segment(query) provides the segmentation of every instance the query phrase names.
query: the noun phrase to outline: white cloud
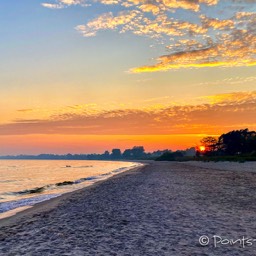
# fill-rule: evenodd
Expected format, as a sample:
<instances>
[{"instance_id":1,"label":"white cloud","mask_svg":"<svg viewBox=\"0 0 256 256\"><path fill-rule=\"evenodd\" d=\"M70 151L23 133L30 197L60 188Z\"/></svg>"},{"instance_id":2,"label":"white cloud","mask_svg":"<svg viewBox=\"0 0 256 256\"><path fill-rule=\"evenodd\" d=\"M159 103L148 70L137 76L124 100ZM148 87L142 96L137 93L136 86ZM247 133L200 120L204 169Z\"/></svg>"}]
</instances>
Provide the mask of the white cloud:
<instances>
[{"instance_id":1,"label":"white cloud","mask_svg":"<svg viewBox=\"0 0 256 256\"><path fill-rule=\"evenodd\" d=\"M57 4L45 3L40 4L44 7L51 9L60 9L64 8L64 6L60 4Z\"/></svg>"}]
</instances>

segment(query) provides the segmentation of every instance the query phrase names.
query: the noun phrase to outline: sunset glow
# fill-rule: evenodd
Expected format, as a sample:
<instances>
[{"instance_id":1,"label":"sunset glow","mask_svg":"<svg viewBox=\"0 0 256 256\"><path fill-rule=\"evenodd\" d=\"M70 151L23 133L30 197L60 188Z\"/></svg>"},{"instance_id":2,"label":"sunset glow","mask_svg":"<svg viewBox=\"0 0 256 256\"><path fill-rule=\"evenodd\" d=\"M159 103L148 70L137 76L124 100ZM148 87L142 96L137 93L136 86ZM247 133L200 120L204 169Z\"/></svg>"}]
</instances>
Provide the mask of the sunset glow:
<instances>
[{"instance_id":1,"label":"sunset glow","mask_svg":"<svg viewBox=\"0 0 256 256\"><path fill-rule=\"evenodd\" d=\"M199 150L202 152L206 151L205 150L205 146L199 146Z\"/></svg>"},{"instance_id":2,"label":"sunset glow","mask_svg":"<svg viewBox=\"0 0 256 256\"><path fill-rule=\"evenodd\" d=\"M218 136L231 130L247 128L256 130L256 32L256 1L209 0L191 1L155 1L57 0L19 1L9 0L1 4L3 20L0 25L2 33L1 47L0 104L0 136L1 142L0 155L12 154L67 153L98 153L117 147L123 149L138 145L144 146L147 151L162 149L183 149L196 146L204 136ZM200 150L205 151L201 145Z\"/></svg>"}]
</instances>

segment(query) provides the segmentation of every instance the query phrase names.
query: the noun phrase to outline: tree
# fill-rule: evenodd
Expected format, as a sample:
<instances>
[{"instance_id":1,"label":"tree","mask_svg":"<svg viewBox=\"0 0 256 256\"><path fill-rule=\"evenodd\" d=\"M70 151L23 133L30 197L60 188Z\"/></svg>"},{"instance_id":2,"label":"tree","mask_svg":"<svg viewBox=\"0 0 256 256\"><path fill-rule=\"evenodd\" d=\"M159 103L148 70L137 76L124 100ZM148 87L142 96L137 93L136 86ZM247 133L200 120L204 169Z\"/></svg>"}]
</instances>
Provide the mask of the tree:
<instances>
[{"instance_id":1,"label":"tree","mask_svg":"<svg viewBox=\"0 0 256 256\"><path fill-rule=\"evenodd\" d=\"M116 159L120 159L121 157L121 150L119 149L112 149L112 151L111 158Z\"/></svg>"},{"instance_id":2,"label":"tree","mask_svg":"<svg viewBox=\"0 0 256 256\"><path fill-rule=\"evenodd\" d=\"M132 150L130 149L126 149L123 153L123 155L122 156L127 159L131 158L132 156Z\"/></svg>"},{"instance_id":3,"label":"tree","mask_svg":"<svg viewBox=\"0 0 256 256\"><path fill-rule=\"evenodd\" d=\"M236 130L223 134L219 137L218 144L221 152L222 152L227 155L247 154L253 152L256 148L256 133L255 131L251 131L251 132L247 129L243 129L245 130Z\"/></svg>"},{"instance_id":4,"label":"tree","mask_svg":"<svg viewBox=\"0 0 256 256\"><path fill-rule=\"evenodd\" d=\"M156 161L176 161L183 157L184 157L183 153L179 151L175 151L177 152L166 152L161 156L157 158L156 157Z\"/></svg>"},{"instance_id":5,"label":"tree","mask_svg":"<svg viewBox=\"0 0 256 256\"><path fill-rule=\"evenodd\" d=\"M211 136L209 136L204 138L200 141L203 147L203 150L204 154L208 155L212 155L217 149L217 141L218 143L217 139Z\"/></svg>"},{"instance_id":6,"label":"tree","mask_svg":"<svg viewBox=\"0 0 256 256\"><path fill-rule=\"evenodd\" d=\"M134 158L139 158L143 157L143 156L145 152L144 147L142 146L134 146L131 151Z\"/></svg>"},{"instance_id":7,"label":"tree","mask_svg":"<svg viewBox=\"0 0 256 256\"><path fill-rule=\"evenodd\" d=\"M109 159L110 158L110 154L109 151L106 150L104 153L104 154L101 155L102 159Z\"/></svg>"},{"instance_id":8,"label":"tree","mask_svg":"<svg viewBox=\"0 0 256 256\"><path fill-rule=\"evenodd\" d=\"M130 159L140 159L144 157L145 155L145 150L143 146L135 146L131 149L127 149L124 151L122 156L125 158Z\"/></svg>"}]
</instances>

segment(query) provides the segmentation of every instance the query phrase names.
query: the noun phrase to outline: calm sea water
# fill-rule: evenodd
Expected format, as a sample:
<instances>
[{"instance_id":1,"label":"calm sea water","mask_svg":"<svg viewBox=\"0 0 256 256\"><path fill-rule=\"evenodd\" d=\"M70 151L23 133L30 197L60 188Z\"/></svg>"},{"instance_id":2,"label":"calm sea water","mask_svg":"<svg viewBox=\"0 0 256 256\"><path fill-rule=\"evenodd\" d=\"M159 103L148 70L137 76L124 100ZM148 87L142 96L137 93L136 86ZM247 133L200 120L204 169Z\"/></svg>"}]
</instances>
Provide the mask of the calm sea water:
<instances>
[{"instance_id":1,"label":"calm sea water","mask_svg":"<svg viewBox=\"0 0 256 256\"><path fill-rule=\"evenodd\" d=\"M64 193L76 190L82 188L100 180L105 179L119 173L140 165L140 163L108 161L86 161L50 160L0 160L0 219L2 214L26 206L31 206L36 203L41 202L60 195Z\"/></svg>"}]
</instances>

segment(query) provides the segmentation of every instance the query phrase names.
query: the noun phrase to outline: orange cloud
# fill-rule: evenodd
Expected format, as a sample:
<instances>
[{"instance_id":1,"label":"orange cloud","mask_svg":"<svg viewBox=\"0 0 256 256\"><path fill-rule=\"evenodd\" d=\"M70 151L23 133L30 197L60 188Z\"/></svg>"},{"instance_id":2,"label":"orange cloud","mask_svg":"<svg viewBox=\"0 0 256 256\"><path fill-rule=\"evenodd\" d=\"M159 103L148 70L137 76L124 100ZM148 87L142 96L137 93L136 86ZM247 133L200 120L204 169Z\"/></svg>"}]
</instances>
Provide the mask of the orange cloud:
<instances>
[{"instance_id":1,"label":"orange cloud","mask_svg":"<svg viewBox=\"0 0 256 256\"><path fill-rule=\"evenodd\" d=\"M202 24L203 27L208 29L211 28L221 30L229 30L234 28L235 24L236 23L232 20L221 20L213 18L206 17L205 15L202 15L200 16Z\"/></svg>"},{"instance_id":2,"label":"orange cloud","mask_svg":"<svg viewBox=\"0 0 256 256\"><path fill-rule=\"evenodd\" d=\"M255 103L256 101L256 92L255 91L251 92L242 92L228 93L215 95L202 97L205 99L209 100L211 104L218 104L223 103L221 104L233 103L235 102L236 104L251 103Z\"/></svg>"},{"instance_id":3,"label":"orange cloud","mask_svg":"<svg viewBox=\"0 0 256 256\"><path fill-rule=\"evenodd\" d=\"M136 35L145 36L155 39L161 39L161 41L171 53L163 55L157 58L158 62L154 65L146 65L130 69L131 73L166 71L171 69L186 68L217 67L252 66L256 66L256 36L253 29L256 25L256 16L254 12L246 11L240 12L238 1L234 1L230 2L222 13L223 18L207 16L201 9L203 5L209 13L217 10L221 11L221 3L217 0L160 0L156 1L142 0L129 0L125 1L113 0L98 0L103 4L114 4L122 6L130 9L114 13L115 12L104 13L82 25L76 26L76 30L80 32L84 37L89 37L96 36L99 31L104 30L113 30L121 33L130 32ZM182 9L188 14L178 18L170 14L171 10ZM248 1L239 1L239 3L247 10L251 10ZM198 21L191 19L191 11L195 11ZM231 11L232 15L226 10ZM151 16L147 15L150 11Z\"/></svg>"},{"instance_id":4,"label":"orange cloud","mask_svg":"<svg viewBox=\"0 0 256 256\"><path fill-rule=\"evenodd\" d=\"M159 6L159 8L164 9L175 9L180 8L189 10L196 11L196 12L200 10L200 5L203 4L210 6L218 4L218 0L192 0L194 1L188 0L128 0L124 1L118 0L96 0L92 1L80 0L57 0L57 5L69 6L72 5L81 5L83 6L90 2L97 2L106 5L116 5L120 4L123 6L128 7L132 7L137 6L142 9L145 8L146 11L151 10L149 9L154 10L155 8L151 6ZM44 2L43 7L52 8L49 6L54 4L45 4Z\"/></svg>"},{"instance_id":5,"label":"orange cloud","mask_svg":"<svg viewBox=\"0 0 256 256\"><path fill-rule=\"evenodd\" d=\"M16 111L21 112L30 112L34 110L32 109L19 109Z\"/></svg>"},{"instance_id":6,"label":"orange cloud","mask_svg":"<svg viewBox=\"0 0 256 256\"><path fill-rule=\"evenodd\" d=\"M194 133L219 134L230 129L232 127L240 128L247 127L251 129L256 129L256 124L252 118L256 113L256 91L252 92L246 92L223 94L205 97L205 103L201 105L174 106L159 108L150 108L142 110L134 109L119 109L87 114L81 111L77 112L74 111L52 116L50 119L41 120L35 119L31 120L18 119L12 123L0 125L0 135L42 134L75 134L114 135L140 135L153 134L157 135L162 134L189 134Z\"/></svg>"},{"instance_id":7,"label":"orange cloud","mask_svg":"<svg viewBox=\"0 0 256 256\"><path fill-rule=\"evenodd\" d=\"M234 30L232 34L224 36L220 40L221 41L217 44L212 43L194 50L190 50L190 44L187 48L185 45L183 51L177 52L162 56L158 58L158 63L154 65L150 66L144 66L132 69L131 68L131 72L136 73L144 72L165 71L171 69L185 68L196 67L194 68L203 67L217 67L221 66L225 67L242 66L252 66L256 65L256 35L252 34L247 31L241 30Z\"/></svg>"}]
</instances>

